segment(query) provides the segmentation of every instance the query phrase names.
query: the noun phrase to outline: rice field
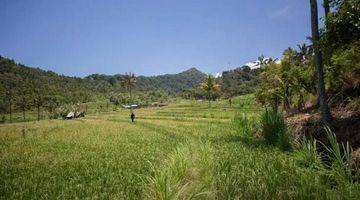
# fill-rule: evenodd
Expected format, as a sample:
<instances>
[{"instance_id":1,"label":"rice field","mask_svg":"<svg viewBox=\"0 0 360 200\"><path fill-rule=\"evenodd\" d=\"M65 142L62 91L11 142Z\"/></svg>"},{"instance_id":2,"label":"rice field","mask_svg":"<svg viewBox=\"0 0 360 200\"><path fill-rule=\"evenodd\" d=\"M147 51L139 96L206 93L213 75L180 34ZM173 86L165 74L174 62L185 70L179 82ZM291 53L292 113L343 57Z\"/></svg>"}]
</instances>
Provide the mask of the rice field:
<instances>
[{"instance_id":1,"label":"rice field","mask_svg":"<svg viewBox=\"0 0 360 200\"><path fill-rule=\"evenodd\" d=\"M255 137L256 126L262 108L256 104L252 96L245 96L234 99L231 108L227 101L212 102L210 109L207 102L187 101L179 101L162 108L143 108L135 110L137 118L135 123L131 123L128 110L121 109L112 112L93 114L74 120L48 120L0 125L0 199L315 199L359 199L360 189L359 184L351 184L344 187L335 187L329 183L326 169L311 168L300 165L298 152L286 152L264 144L261 138ZM248 116L255 127L243 129L234 124L234 117L240 115Z\"/></svg>"}]
</instances>

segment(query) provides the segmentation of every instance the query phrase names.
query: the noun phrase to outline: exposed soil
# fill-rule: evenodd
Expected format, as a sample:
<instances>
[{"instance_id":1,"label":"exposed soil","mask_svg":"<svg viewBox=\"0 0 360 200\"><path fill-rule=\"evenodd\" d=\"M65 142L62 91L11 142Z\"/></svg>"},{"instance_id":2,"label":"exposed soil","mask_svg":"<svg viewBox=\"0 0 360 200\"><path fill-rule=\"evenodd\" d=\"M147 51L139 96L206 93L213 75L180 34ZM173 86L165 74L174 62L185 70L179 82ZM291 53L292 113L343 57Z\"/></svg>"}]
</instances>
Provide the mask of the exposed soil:
<instances>
[{"instance_id":1,"label":"exposed soil","mask_svg":"<svg viewBox=\"0 0 360 200\"><path fill-rule=\"evenodd\" d=\"M334 118L332 130L336 134L338 141L345 143L348 141L351 146L354 150L360 148L360 111L352 111L342 107L332 108L332 114ZM296 114L287 118L287 122L289 123L293 130L295 137L301 137L314 138L326 144L327 142L325 131L323 125L320 121L320 116L317 110L313 109L305 113Z\"/></svg>"}]
</instances>

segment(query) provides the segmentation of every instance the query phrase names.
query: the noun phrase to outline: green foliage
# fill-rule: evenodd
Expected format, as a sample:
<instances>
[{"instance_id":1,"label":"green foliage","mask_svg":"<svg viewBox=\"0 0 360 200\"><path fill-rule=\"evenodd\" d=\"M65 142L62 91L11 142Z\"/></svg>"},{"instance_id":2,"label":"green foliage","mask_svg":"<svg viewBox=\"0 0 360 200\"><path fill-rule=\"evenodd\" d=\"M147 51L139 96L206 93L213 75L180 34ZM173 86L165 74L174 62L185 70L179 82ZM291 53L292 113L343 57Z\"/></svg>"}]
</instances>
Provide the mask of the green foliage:
<instances>
[{"instance_id":1,"label":"green foliage","mask_svg":"<svg viewBox=\"0 0 360 200\"><path fill-rule=\"evenodd\" d=\"M356 0L349 0L351 1L343 0L339 0L333 4L333 12L330 12L326 18L326 27L323 31L321 39L320 46L325 57L325 63L329 64L331 58L334 53L345 46L359 40L360 38L360 1Z\"/></svg>"},{"instance_id":2,"label":"green foliage","mask_svg":"<svg viewBox=\"0 0 360 200\"><path fill-rule=\"evenodd\" d=\"M315 93L315 84L313 76L314 72L312 62L312 48L305 45L299 45L299 51L291 48L284 51L283 57L280 63L270 63L265 66L260 76L260 83L256 91L257 100L264 105L270 106L276 111L281 102L285 111L288 111L295 107L298 111L302 109L306 100L305 97Z\"/></svg>"},{"instance_id":3,"label":"green foliage","mask_svg":"<svg viewBox=\"0 0 360 200\"><path fill-rule=\"evenodd\" d=\"M136 104L142 106L148 106L152 104L150 103L158 102L162 103L167 101L169 100L169 96L166 92L158 90L158 91L138 92L133 93L132 96L132 101L130 101L130 98L128 94L124 93L111 93L109 98L110 102L114 103L116 105L123 105Z\"/></svg>"},{"instance_id":4,"label":"green foliage","mask_svg":"<svg viewBox=\"0 0 360 200\"><path fill-rule=\"evenodd\" d=\"M197 87L206 75L195 68L190 69L185 71L177 74L169 74L149 77L141 76L136 77L136 83L133 87L134 91L140 91L159 90L164 91L171 94L176 94L184 90ZM96 82L100 81L108 84L112 86L113 91L120 92L126 92L126 88L123 87L124 80L126 80L127 75L120 75L122 74L114 75L104 75L94 74L86 77L84 80L90 80Z\"/></svg>"},{"instance_id":5,"label":"green foliage","mask_svg":"<svg viewBox=\"0 0 360 200\"><path fill-rule=\"evenodd\" d=\"M253 137L255 132L256 132L256 122L254 118L246 116L245 113L236 113L234 117L232 122L235 130L242 136L249 137L249 138Z\"/></svg>"},{"instance_id":6,"label":"green foliage","mask_svg":"<svg viewBox=\"0 0 360 200\"><path fill-rule=\"evenodd\" d=\"M260 69L250 69L249 67L246 66L232 70L222 72L221 82L222 80L222 92L225 97L231 97L246 94L252 93L256 90L255 89L259 82L259 79Z\"/></svg>"},{"instance_id":7,"label":"green foliage","mask_svg":"<svg viewBox=\"0 0 360 200\"><path fill-rule=\"evenodd\" d=\"M327 68L328 72L328 81L330 85L329 91L334 94L333 101L338 102L344 102L349 97L360 96L360 40L353 43L345 46L337 51L331 58L332 65Z\"/></svg>"},{"instance_id":8,"label":"green foliage","mask_svg":"<svg viewBox=\"0 0 360 200\"><path fill-rule=\"evenodd\" d=\"M261 81L256 91L256 97L259 102L264 105L270 106L274 109L272 110L277 110L281 99L282 99L282 83L280 78L278 74L280 73L280 65L275 63L268 64L270 65L265 66L264 70L261 74Z\"/></svg>"},{"instance_id":9,"label":"green foliage","mask_svg":"<svg viewBox=\"0 0 360 200\"><path fill-rule=\"evenodd\" d=\"M200 85L201 89L207 94L207 98L209 102L209 106L210 106L210 102L212 99L211 100L212 95L214 92L218 92L220 89L220 85L216 83L216 82L213 76L212 75L208 75Z\"/></svg>"},{"instance_id":10,"label":"green foliage","mask_svg":"<svg viewBox=\"0 0 360 200\"><path fill-rule=\"evenodd\" d=\"M161 199L166 200L177 199L208 198L212 196L212 177L213 169L212 150L210 144L199 141L195 141L194 143L180 145L174 152L170 154L162 167L152 169L152 176L147 177L146 182L147 186L145 191L148 199Z\"/></svg>"},{"instance_id":11,"label":"green foliage","mask_svg":"<svg viewBox=\"0 0 360 200\"><path fill-rule=\"evenodd\" d=\"M334 105L345 104L349 103L348 99L360 96L360 48L360 19L359 15L360 7L360 1L349 1L340 0L336 1L330 1L332 7L331 11L325 19L325 27L322 31L321 36L321 40L312 46L303 45L299 45L299 50L295 50L291 48L285 50L280 64L275 64L271 63L265 67L260 75L260 83L256 91L256 95L259 102L265 105L270 105L274 110L282 103L285 111L291 111L295 109L300 111L304 108L304 104L312 95L316 95L316 77L314 71L313 48L315 47L320 49L324 58L325 84L330 101Z\"/></svg>"},{"instance_id":12,"label":"green foliage","mask_svg":"<svg viewBox=\"0 0 360 200\"><path fill-rule=\"evenodd\" d=\"M212 108L208 109L206 103L196 101L182 100L163 108L148 108L135 111L139 119L136 124L130 123L128 110L120 109L116 112L96 113L93 109L100 104L94 103L86 103L92 113L79 120L48 120L0 125L0 144L2 155L0 159L0 191L4 199L86 199L90 198L113 199L153 199L165 194L167 198L174 197L181 199L330 199L358 199L360 188L359 183L350 183L345 187L335 187L324 180L323 175L332 172L300 166L294 152L285 152L267 145L255 138L239 137L239 133L234 131L231 120L236 112L243 113L249 119L257 121L261 110L253 100L253 95L234 98L234 106L230 108L227 100L214 102ZM240 102L245 102L241 108L237 106ZM21 133L25 127L25 138ZM104 100L101 105L106 106ZM214 118L209 118L212 113Z\"/></svg>"},{"instance_id":13,"label":"green foliage","mask_svg":"<svg viewBox=\"0 0 360 200\"><path fill-rule=\"evenodd\" d=\"M169 95L173 95L188 89L197 87L206 75L194 68L178 74L147 77L141 76L136 78L136 84L135 84L133 75L117 75L111 76L94 74L84 78L69 77L49 71L45 71L38 68L30 68L6 58L0 56L0 111L3 115L8 114L8 122L12 122L14 113L22 112L23 118L21 121L33 120L33 118L29 118L28 113L36 110L38 119L51 118L59 118L59 108L64 105L100 101L107 98L117 105L131 103L142 105L149 105L155 101L162 102L168 100ZM134 93L131 98L123 95L124 92ZM47 116L43 116L44 112Z\"/></svg>"},{"instance_id":14,"label":"green foliage","mask_svg":"<svg viewBox=\"0 0 360 200\"><path fill-rule=\"evenodd\" d=\"M132 90L135 86L136 82L137 82L135 74L129 73L124 76L122 82L121 80L121 85L128 90L126 91L129 92L130 101L134 100L132 98ZM114 78L110 78L109 81L113 86L115 84L115 80Z\"/></svg>"},{"instance_id":15,"label":"green foliage","mask_svg":"<svg viewBox=\"0 0 360 200\"><path fill-rule=\"evenodd\" d=\"M301 166L309 169L320 170L324 167L323 166L321 158L317 151L317 144L316 140L306 140L305 138L301 141L300 145L300 149L299 150L295 152L295 157L297 161L297 163Z\"/></svg>"},{"instance_id":16,"label":"green foliage","mask_svg":"<svg viewBox=\"0 0 360 200\"><path fill-rule=\"evenodd\" d=\"M352 150L348 143L344 144L339 145L337 141L336 136L331 130L328 126L325 128L329 144L330 142L329 146L325 145L324 146L327 151L327 157L329 158L331 165L330 163L331 172L329 178L329 179L334 180L338 187L345 187L350 183L352 182L351 166L351 162Z\"/></svg>"},{"instance_id":17,"label":"green foliage","mask_svg":"<svg viewBox=\"0 0 360 200\"><path fill-rule=\"evenodd\" d=\"M287 125L284 119L281 115L271 110L266 109L262 114L261 117L261 123L262 133L265 140L268 144L276 146L283 150L290 150L292 149L290 136Z\"/></svg>"}]
</instances>

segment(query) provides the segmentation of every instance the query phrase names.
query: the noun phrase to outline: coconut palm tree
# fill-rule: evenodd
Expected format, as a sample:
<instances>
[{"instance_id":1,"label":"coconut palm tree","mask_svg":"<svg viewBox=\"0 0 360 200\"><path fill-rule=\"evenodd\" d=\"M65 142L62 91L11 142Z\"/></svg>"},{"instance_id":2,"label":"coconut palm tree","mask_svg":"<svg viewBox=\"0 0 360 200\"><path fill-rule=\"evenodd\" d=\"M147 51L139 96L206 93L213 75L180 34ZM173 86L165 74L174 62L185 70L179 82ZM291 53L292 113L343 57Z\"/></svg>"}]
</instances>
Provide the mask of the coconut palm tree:
<instances>
[{"instance_id":1,"label":"coconut palm tree","mask_svg":"<svg viewBox=\"0 0 360 200\"><path fill-rule=\"evenodd\" d=\"M266 64L265 61L265 57L263 54L259 56L258 59L260 66L264 66L262 65Z\"/></svg>"},{"instance_id":2,"label":"coconut palm tree","mask_svg":"<svg viewBox=\"0 0 360 200\"><path fill-rule=\"evenodd\" d=\"M131 102L132 100L132 89L135 85L136 83L136 78L135 74L131 73L129 73L125 75L122 81L122 85L126 88L129 93L130 99Z\"/></svg>"},{"instance_id":3,"label":"coconut palm tree","mask_svg":"<svg viewBox=\"0 0 360 200\"><path fill-rule=\"evenodd\" d=\"M327 103L327 98L325 92L324 78L323 65L322 55L319 47L318 46L319 39L320 39L318 23L318 15L317 0L310 0L311 14L311 20L312 38L314 54L314 58L315 62L317 77L317 89L318 101L320 105L321 117L322 121L328 125L330 125L332 120L332 118L329 107Z\"/></svg>"},{"instance_id":4,"label":"coconut palm tree","mask_svg":"<svg viewBox=\"0 0 360 200\"><path fill-rule=\"evenodd\" d=\"M208 75L205 79L203 83L201 83L201 89L206 92L209 103L209 108L211 105L211 97L212 93L220 90L220 85L218 84L216 84L214 77L212 75Z\"/></svg>"}]
</instances>

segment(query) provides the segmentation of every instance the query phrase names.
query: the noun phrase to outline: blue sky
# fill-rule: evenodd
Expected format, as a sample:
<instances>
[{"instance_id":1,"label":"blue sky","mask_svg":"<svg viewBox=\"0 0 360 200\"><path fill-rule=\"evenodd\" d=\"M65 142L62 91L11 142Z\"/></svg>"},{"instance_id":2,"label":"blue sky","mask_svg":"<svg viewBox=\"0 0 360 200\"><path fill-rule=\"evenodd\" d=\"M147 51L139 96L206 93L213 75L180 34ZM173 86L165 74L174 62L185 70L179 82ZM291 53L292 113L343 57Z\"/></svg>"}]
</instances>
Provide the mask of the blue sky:
<instances>
[{"instance_id":1,"label":"blue sky","mask_svg":"<svg viewBox=\"0 0 360 200\"><path fill-rule=\"evenodd\" d=\"M306 37L310 35L310 9L308 0L0 0L0 55L11 58L26 65L54 71L58 73L73 76L84 76L95 73L112 74L131 72L142 75L152 75L181 72L191 67L196 67L205 73L215 73L239 66L255 59L261 54L273 57L280 57L284 49L290 46L294 47L298 44L306 42ZM320 17L323 9L319 4Z\"/></svg>"}]
</instances>

